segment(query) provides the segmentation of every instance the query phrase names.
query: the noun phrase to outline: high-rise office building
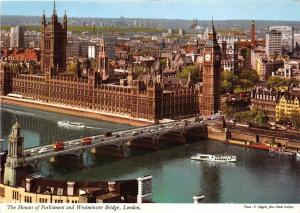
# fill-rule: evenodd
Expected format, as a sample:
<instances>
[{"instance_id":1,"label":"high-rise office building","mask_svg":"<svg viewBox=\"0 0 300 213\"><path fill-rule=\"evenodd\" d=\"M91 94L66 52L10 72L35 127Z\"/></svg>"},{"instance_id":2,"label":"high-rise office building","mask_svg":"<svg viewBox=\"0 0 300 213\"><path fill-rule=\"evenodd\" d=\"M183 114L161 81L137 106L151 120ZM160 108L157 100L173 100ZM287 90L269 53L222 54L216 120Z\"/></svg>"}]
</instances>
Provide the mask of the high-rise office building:
<instances>
[{"instance_id":1,"label":"high-rise office building","mask_svg":"<svg viewBox=\"0 0 300 213\"><path fill-rule=\"evenodd\" d=\"M24 48L24 31L23 27L19 26L15 26L17 27L11 27L10 38L10 48Z\"/></svg>"},{"instance_id":2,"label":"high-rise office building","mask_svg":"<svg viewBox=\"0 0 300 213\"><path fill-rule=\"evenodd\" d=\"M282 53L282 35L281 31L275 30L269 30L266 35L266 52L267 56L272 57L270 56L281 55Z\"/></svg>"},{"instance_id":3,"label":"high-rise office building","mask_svg":"<svg viewBox=\"0 0 300 213\"><path fill-rule=\"evenodd\" d=\"M251 45L254 47L256 43L256 32L255 21L253 20L251 24Z\"/></svg>"},{"instance_id":4,"label":"high-rise office building","mask_svg":"<svg viewBox=\"0 0 300 213\"><path fill-rule=\"evenodd\" d=\"M294 46L294 27L288 26L272 26L268 29L271 30L276 30L281 32L282 46L282 47L284 51L289 53L293 52Z\"/></svg>"}]
</instances>

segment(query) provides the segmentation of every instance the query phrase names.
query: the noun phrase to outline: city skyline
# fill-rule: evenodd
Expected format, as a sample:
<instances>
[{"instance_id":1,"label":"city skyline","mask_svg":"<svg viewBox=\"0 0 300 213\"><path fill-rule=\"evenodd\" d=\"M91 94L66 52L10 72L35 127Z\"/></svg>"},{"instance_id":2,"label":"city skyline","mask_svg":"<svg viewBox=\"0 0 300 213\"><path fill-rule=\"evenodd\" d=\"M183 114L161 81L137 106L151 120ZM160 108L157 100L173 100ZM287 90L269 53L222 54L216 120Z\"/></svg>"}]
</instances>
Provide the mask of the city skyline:
<instances>
[{"instance_id":1,"label":"city skyline","mask_svg":"<svg viewBox=\"0 0 300 213\"><path fill-rule=\"evenodd\" d=\"M78 2L78 1L65 0L67 1L56 1L56 7L58 15L63 16L65 9L68 16L73 17L113 18L118 18L123 17L127 18L168 19L195 19L206 20L212 17L217 20L242 20L246 19L263 20L275 20L300 21L300 16L297 15L300 8L300 0L276 0L276 4L271 0L257 1L244 0L240 1L236 0L201 0L203 1L189 0L185 1L179 0L172 1L168 0L115 0L107 1L103 0ZM2 1L0 5L1 15L13 15L36 16L40 16L45 9L46 16L52 15L53 1ZM184 13L181 11L189 11ZM195 4L200 5L195 7Z\"/></svg>"}]
</instances>

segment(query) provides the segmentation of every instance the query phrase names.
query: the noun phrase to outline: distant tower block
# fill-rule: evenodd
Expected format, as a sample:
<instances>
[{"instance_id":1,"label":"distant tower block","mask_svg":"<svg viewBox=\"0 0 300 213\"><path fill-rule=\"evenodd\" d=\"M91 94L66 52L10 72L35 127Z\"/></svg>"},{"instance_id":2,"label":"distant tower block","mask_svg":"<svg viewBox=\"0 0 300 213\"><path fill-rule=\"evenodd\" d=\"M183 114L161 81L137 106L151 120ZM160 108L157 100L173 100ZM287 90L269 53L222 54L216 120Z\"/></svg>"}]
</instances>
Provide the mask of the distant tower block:
<instances>
[{"instance_id":1,"label":"distant tower block","mask_svg":"<svg viewBox=\"0 0 300 213\"><path fill-rule=\"evenodd\" d=\"M4 184L11 186L16 186L17 184L17 180L18 168L23 167L25 161L24 152L24 138L21 132L21 128L17 120L16 121L12 128L12 131L8 138L9 142L8 147L8 154L6 160L4 174Z\"/></svg>"},{"instance_id":2,"label":"distant tower block","mask_svg":"<svg viewBox=\"0 0 300 213\"><path fill-rule=\"evenodd\" d=\"M256 33L255 22L253 19L251 26L251 45L254 47L256 43Z\"/></svg>"}]
</instances>

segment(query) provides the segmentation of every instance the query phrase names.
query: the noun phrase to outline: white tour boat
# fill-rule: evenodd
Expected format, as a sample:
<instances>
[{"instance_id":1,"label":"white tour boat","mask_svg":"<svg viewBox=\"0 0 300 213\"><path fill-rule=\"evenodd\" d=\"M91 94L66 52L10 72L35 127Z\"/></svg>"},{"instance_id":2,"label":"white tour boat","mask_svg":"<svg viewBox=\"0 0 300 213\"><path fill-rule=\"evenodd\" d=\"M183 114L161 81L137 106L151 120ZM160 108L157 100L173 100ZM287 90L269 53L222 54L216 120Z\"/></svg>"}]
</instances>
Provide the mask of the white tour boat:
<instances>
[{"instance_id":1,"label":"white tour boat","mask_svg":"<svg viewBox=\"0 0 300 213\"><path fill-rule=\"evenodd\" d=\"M300 158L300 151L299 151L297 152L296 153L296 157Z\"/></svg>"},{"instance_id":2,"label":"white tour boat","mask_svg":"<svg viewBox=\"0 0 300 213\"><path fill-rule=\"evenodd\" d=\"M224 154L210 155L212 154L198 154L196 155L191 157L192 160L205 161L222 162L236 162L237 160L236 156Z\"/></svg>"},{"instance_id":3,"label":"white tour boat","mask_svg":"<svg viewBox=\"0 0 300 213\"><path fill-rule=\"evenodd\" d=\"M78 122L66 121L59 121L57 122L58 126L63 127L68 127L66 128L70 127L73 128L71 127L78 128L84 128L85 126L85 124L83 123Z\"/></svg>"}]
</instances>

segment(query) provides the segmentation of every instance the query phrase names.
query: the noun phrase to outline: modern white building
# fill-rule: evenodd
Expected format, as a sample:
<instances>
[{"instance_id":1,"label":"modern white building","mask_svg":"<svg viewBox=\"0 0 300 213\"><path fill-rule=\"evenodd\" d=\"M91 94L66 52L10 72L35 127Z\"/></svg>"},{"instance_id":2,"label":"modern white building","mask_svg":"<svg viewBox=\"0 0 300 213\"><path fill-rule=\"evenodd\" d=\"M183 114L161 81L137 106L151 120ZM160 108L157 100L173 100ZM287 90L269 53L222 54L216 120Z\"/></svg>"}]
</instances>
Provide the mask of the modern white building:
<instances>
[{"instance_id":1,"label":"modern white building","mask_svg":"<svg viewBox=\"0 0 300 213\"><path fill-rule=\"evenodd\" d=\"M285 50L291 53L293 50L295 44L294 43L294 28L290 26L271 26L270 28L269 26L269 31L274 30L276 30L281 32L282 46L283 50Z\"/></svg>"},{"instance_id":2,"label":"modern white building","mask_svg":"<svg viewBox=\"0 0 300 213\"><path fill-rule=\"evenodd\" d=\"M88 46L88 58L92 58L95 59L96 53L95 55L96 50L96 46Z\"/></svg>"},{"instance_id":3,"label":"modern white building","mask_svg":"<svg viewBox=\"0 0 300 213\"><path fill-rule=\"evenodd\" d=\"M282 55L282 35L281 31L276 30L272 29L274 30L269 30L266 35L266 53L268 57L274 56L277 55Z\"/></svg>"},{"instance_id":4,"label":"modern white building","mask_svg":"<svg viewBox=\"0 0 300 213\"><path fill-rule=\"evenodd\" d=\"M11 27L10 36L10 48L24 48L24 30L21 26L17 26L15 27Z\"/></svg>"}]
</instances>

